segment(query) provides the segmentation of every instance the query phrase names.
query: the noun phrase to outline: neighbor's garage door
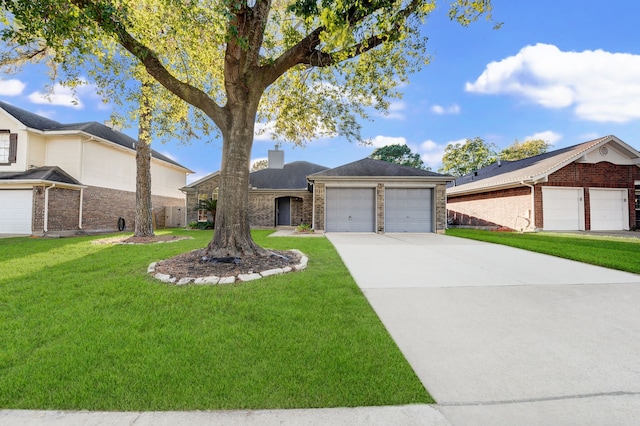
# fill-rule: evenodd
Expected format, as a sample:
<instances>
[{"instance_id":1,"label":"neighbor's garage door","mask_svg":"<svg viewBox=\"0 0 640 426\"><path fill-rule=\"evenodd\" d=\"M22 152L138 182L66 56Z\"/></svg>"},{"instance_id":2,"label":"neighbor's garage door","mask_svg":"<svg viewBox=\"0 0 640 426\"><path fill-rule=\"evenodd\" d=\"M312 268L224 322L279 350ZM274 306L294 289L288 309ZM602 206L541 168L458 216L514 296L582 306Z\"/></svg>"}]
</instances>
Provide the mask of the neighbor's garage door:
<instances>
[{"instance_id":1,"label":"neighbor's garage door","mask_svg":"<svg viewBox=\"0 0 640 426\"><path fill-rule=\"evenodd\" d=\"M5 234L31 234L32 230L32 190L0 190L0 233Z\"/></svg>"},{"instance_id":2,"label":"neighbor's garage door","mask_svg":"<svg viewBox=\"0 0 640 426\"><path fill-rule=\"evenodd\" d=\"M629 230L629 209L627 200L628 190L624 189L597 189L589 188L590 204L590 210L591 230Z\"/></svg>"},{"instance_id":3,"label":"neighbor's garage door","mask_svg":"<svg viewBox=\"0 0 640 426\"><path fill-rule=\"evenodd\" d=\"M385 232L432 232L432 189L426 188L385 188Z\"/></svg>"},{"instance_id":4,"label":"neighbor's garage door","mask_svg":"<svg viewBox=\"0 0 640 426\"><path fill-rule=\"evenodd\" d=\"M542 187L543 211L543 230L584 230L584 213L583 188Z\"/></svg>"},{"instance_id":5,"label":"neighbor's garage door","mask_svg":"<svg viewBox=\"0 0 640 426\"><path fill-rule=\"evenodd\" d=\"M375 232L375 188L327 188L326 193L326 232Z\"/></svg>"}]
</instances>

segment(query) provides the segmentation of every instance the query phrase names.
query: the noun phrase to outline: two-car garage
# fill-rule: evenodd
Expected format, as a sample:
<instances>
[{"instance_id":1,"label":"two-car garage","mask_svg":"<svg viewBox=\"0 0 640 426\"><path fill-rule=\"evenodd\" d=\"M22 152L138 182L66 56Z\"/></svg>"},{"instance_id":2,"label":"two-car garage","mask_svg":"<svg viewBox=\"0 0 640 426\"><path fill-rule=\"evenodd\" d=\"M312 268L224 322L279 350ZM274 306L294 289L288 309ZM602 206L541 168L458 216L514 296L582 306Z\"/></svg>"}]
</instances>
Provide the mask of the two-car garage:
<instances>
[{"instance_id":1,"label":"two-car garage","mask_svg":"<svg viewBox=\"0 0 640 426\"><path fill-rule=\"evenodd\" d=\"M313 229L318 231L333 232L443 232L446 228L446 185L454 179L450 176L370 158L366 158L358 161L307 176L309 187L313 194Z\"/></svg>"},{"instance_id":2,"label":"two-car garage","mask_svg":"<svg viewBox=\"0 0 640 426\"><path fill-rule=\"evenodd\" d=\"M628 190L623 188L585 188L563 187L542 187L543 215L543 229L551 231L563 231L586 230L587 217L590 225L589 229L595 231L629 230L629 213Z\"/></svg>"},{"instance_id":3,"label":"two-car garage","mask_svg":"<svg viewBox=\"0 0 640 426\"><path fill-rule=\"evenodd\" d=\"M327 187L326 192L326 232L374 232L378 229L385 232L433 232L433 188L397 188L393 187L377 189L383 192L383 206L377 205L376 188L359 188ZM379 208L384 214L376 215Z\"/></svg>"}]
</instances>

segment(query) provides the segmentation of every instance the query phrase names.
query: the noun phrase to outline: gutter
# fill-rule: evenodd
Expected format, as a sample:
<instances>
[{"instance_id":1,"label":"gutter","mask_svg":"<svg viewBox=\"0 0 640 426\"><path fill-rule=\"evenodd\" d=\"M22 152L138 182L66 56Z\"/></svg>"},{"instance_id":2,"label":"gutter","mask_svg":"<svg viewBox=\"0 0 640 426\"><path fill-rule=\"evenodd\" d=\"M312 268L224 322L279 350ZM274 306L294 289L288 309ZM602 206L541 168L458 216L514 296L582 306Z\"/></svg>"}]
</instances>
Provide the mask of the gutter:
<instances>
[{"instance_id":1,"label":"gutter","mask_svg":"<svg viewBox=\"0 0 640 426\"><path fill-rule=\"evenodd\" d=\"M531 188L531 216L530 214L531 222L531 227L535 232L535 187L533 184L529 184L523 181L519 182L524 186Z\"/></svg>"}]
</instances>

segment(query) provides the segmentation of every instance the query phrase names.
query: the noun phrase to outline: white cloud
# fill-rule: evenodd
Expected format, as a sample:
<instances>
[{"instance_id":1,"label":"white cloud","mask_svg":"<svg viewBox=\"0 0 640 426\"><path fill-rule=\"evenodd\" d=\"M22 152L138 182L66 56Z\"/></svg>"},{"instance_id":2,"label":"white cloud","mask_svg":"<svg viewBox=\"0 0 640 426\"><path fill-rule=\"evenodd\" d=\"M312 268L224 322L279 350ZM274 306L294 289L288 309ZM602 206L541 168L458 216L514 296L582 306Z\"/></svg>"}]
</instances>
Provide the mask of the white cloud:
<instances>
[{"instance_id":1,"label":"white cloud","mask_svg":"<svg viewBox=\"0 0 640 426\"><path fill-rule=\"evenodd\" d=\"M421 143L418 151L424 164L430 167L433 171L437 171L437 169L441 166L443 154L445 149L448 144L440 144L432 140L426 140Z\"/></svg>"},{"instance_id":2,"label":"white cloud","mask_svg":"<svg viewBox=\"0 0 640 426\"><path fill-rule=\"evenodd\" d=\"M548 130L549 131L538 132L531 135L525 137L522 141L533 140L542 140L552 145L553 145L557 142L562 139L562 135L552 131Z\"/></svg>"},{"instance_id":3,"label":"white cloud","mask_svg":"<svg viewBox=\"0 0 640 426\"><path fill-rule=\"evenodd\" d=\"M454 104L448 107L444 107L440 105L435 105L431 107L431 111L436 114L440 115L449 114L459 114L460 112L460 107L456 104Z\"/></svg>"},{"instance_id":4,"label":"white cloud","mask_svg":"<svg viewBox=\"0 0 640 426\"><path fill-rule=\"evenodd\" d=\"M404 120L405 116L402 111L404 111L406 107L405 103L401 101L394 102L390 102L387 114L383 115L383 118L388 119Z\"/></svg>"},{"instance_id":5,"label":"white cloud","mask_svg":"<svg viewBox=\"0 0 640 426\"><path fill-rule=\"evenodd\" d=\"M270 122L264 123L260 122L256 122L254 132L254 141L269 141L273 140L273 133L275 126L275 122Z\"/></svg>"},{"instance_id":6,"label":"white cloud","mask_svg":"<svg viewBox=\"0 0 640 426\"><path fill-rule=\"evenodd\" d=\"M371 146L376 148L380 148L385 146L398 144L401 145L406 145L406 138L402 137L394 137L378 135L371 139Z\"/></svg>"},{"instance_id":7,"label":"white cloud","mask_svg":"<svg viewBox=\"0 0 640 426\"><path fill-rule=\"evenodd\" d=\"M548 108L564 108L571 107L579 118L590 121L623 123L640 118L640 70L640 55L607 52L602 50L590 50L579 52L566 52L553 45L545 44L524 47L516 55L488 64L485 70L473 83L467 82L466 91L484 94L513 94Z\"/></svg>"},{"instance_id":8,"label":"white cloud","mask_svg":"<svg viewBox=\"0 0 640 426\"><path fill-rule=\"evenodd\" d=\"M26 86L26 84L16 79L11 79L7 80L0 80L0 96L17 96L21 94Z\"/></svg>"},{"instance_id":9,"label":"white cloud","mask_svg":"<svg viewBox=\"0 0 640 426\"><path fill-rule=\"evenodd\" d=\"M255 163L259 162L257 161L261 161L265 160L268 161L268 158L266 157L260 157L258 158L252 159L250 162L250 169L252 169Z\"/></svg>"},{"instance_id":10,"label":"white cloud","mask_svg":"<svg viewBox=\"0 0 640 426\"><path fill-rule=\"evenodd\" d=\"M45 93L37 91L30 94L28 98L32 103L39 104L46 104L70 107L77 109L82 109L84 105L78 96L89 91L93 92L93 86L80 86L76 88L76 92L75 95L72 89L59 84L55 84L51 93Z\"/></svg>"}]
</instances>

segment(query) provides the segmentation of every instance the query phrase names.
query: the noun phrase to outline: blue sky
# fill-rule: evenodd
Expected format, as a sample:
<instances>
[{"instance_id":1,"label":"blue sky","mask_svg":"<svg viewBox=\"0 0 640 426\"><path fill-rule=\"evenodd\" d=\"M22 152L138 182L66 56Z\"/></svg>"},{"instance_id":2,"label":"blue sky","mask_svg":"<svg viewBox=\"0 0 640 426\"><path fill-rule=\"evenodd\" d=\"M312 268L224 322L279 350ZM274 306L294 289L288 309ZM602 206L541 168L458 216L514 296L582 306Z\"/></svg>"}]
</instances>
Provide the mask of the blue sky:
<instances>
[{"instance_id":1,"label":"blue sky","mask_svg":"<svg viewBox=\"0 0 640 426\"><path fill-rule=\"evenodd\" d=\"M408 144L434 171L440 167L443 150L447 144L478 136L502 149L517 140L540 138L552 143L553 149L569 146L611 133L640 150L640 49L637 26L640 4L637 0L612 0L605 2L494 0L494 20L504 23L501 29L493 30L493 24L481 20L466 29L448 20L443 3L422 28L429 39L428 46L431 62L405 86L403 99L392 103L388 116L375 116L373 122L363 122L363 137L373 139L373 146L362 146L337 138L313 141L302 148L284 144L286 162L304 160L332 167L367 157L376 147L394 143ZM17 75L0 75L0 99L64 123L108 120L113 106L102 104L91 87L81 89L74 104L68 90L57 88L52 103L41 96L48 79L39 69L27 68ZM219 169L221 161L221 141L205 144L196 140L186 146L178 143L154 144L155 148L196 172L187 180L192 181ZM265 134L255 140L252 156L254 160L265 158L275 142ZM136 137L136 129L124 129L126 133Z\"/></svg>"}]
</instances>

